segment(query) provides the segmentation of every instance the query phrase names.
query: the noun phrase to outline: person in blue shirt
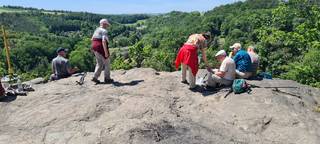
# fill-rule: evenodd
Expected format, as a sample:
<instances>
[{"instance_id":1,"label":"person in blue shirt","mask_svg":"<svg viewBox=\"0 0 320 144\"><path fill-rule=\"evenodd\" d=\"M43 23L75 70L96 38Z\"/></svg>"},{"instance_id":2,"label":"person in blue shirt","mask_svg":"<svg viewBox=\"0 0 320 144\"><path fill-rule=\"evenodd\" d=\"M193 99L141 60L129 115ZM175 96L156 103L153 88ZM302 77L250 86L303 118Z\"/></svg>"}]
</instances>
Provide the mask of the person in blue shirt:
<instances>
[{"instance_id":1,"label":"person in blue shirt","mask_svg":"<svg viewBox=\"0 0 320 144\"><path fill-rule=\"evenodd\" d=\"M236 65L236 74L237 78L240 78L247 79L252 76L252 62L250 56L246 51L241 49L241 44L239 43L235 43L230 47L232 50L232 54L234 55L233 59Z\"/></svg>"}]
</instances>

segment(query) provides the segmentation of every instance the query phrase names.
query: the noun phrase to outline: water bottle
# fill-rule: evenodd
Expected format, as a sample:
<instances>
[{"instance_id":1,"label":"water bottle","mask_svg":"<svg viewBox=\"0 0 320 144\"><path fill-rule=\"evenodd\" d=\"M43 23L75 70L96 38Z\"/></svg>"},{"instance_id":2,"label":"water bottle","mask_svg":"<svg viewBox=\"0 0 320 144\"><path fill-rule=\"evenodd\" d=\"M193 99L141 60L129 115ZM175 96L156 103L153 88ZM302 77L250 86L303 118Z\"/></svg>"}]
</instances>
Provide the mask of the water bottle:
<instances>
[{"instance_id":1,"label":"water bottle","mask_svg":"<svg viewBox=\"0 0 320 144\"><path fill-rule=\"evenodd\" d=\"M23 88L22 83L19 77L17 81L18 87L18 91L23 91Z\"/></svg>"}]
</instances>

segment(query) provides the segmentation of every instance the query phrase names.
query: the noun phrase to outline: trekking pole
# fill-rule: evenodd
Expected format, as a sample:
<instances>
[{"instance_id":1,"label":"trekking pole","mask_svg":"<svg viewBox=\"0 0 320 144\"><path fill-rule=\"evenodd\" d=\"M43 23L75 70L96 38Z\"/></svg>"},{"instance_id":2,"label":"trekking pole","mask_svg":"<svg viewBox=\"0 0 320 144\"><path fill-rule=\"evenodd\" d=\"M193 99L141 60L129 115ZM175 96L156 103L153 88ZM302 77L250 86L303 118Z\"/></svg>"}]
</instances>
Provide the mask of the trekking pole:
<instances>
[{"instance_id":1,"label":"trekking pole","mask_svg":"<svg viewBox=\"0 0 320 144\"><path fill-rule=\"evenodd\" d=\"M228 92L224 97L224 98L228 98L226 97L233 92L232 88L230 88Z\"/></svg>"},{"instance_id":2,"label":"trekking pole","mask_svg":"<svg viewBox=\"0 0 320 144\"><path fill-rule=\"evenodd\" d=\"M11 68L10 56L9 45L6 32L5 31L4 26L2 26L3 38L4 42L4 46L6 50L6 57L8 68L8 72L11 79L13 76L13 72L14 74L12 67Z\"/></svg>"},{"instance_id":3,"label":"trekking pole","mask_svg":"<svg viewBox=\"0 0 320 144\"><path fill-rule=\"evenodd\" d=\"M279 86L259 86L251 84L248 84L253 88L297 88L299 87L294 87L292 86L293 87L289 86L281 86L283 87Z\"/></svg>"},{"instance_id":4,"label":"trekking pole","mask_svg":"<svg viewBox=\"0 0 320 144\"><path fill-rule=\"evenodd\" d=\"M83 85L84 83L85 78L87 74L87 72L86 72L81 76L80 81L77 81L75 82L79 85Z\"/></svg>"}]
</instances>

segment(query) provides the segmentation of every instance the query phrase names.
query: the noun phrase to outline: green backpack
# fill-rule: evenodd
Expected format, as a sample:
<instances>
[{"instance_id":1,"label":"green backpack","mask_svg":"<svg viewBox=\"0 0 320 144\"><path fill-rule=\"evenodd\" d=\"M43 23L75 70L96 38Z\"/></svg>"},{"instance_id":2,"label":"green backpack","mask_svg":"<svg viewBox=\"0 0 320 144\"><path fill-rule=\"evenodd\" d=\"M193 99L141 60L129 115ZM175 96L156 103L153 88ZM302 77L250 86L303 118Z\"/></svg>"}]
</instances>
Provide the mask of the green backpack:
<instances>
[{"instance_id":1,"label":"green backpack","mask_svg":"<svg viewBox=\"0 0 320 144\"><path fill-rule=\"evenodd\" d=\"M247 82L243 79L235 79L233 82L232 89L235 94L239 94L244 92L248 92L248 94L251 90L250 87Z\"/></svg>"}]
</instances>

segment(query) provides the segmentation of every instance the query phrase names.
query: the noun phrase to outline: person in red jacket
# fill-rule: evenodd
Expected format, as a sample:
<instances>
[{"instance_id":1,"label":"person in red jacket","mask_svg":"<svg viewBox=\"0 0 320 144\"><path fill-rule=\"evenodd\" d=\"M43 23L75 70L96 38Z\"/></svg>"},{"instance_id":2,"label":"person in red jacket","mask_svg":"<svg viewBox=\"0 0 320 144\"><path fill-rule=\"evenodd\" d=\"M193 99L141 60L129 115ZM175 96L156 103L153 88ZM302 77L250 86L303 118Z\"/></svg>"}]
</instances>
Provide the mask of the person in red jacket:
<instances>
[{"instance_id":1,"label":"person in red jacket","mask_svg":"<svg viewBox=\"0 0 320 144\"><path fill-rule=\"evenodd\" d=\"M176 58L175 65L177 70L181 64L182 66L182 83L189 84L191 90L195 89L196 87L196 83L195 85L196 79L196 75L198 71L199 62L198 57L198 51L199 49L202 53L202 58L208 70L210 69L207 59L206 54L206 50L208 43L209 38L210 40L210 33L204 33L200 34L194 34L190 35L187 41L180 49ZM189 80L188 82L186 78L187 72L188 70L188 76Z\"/></svg>"}]
</instances>

